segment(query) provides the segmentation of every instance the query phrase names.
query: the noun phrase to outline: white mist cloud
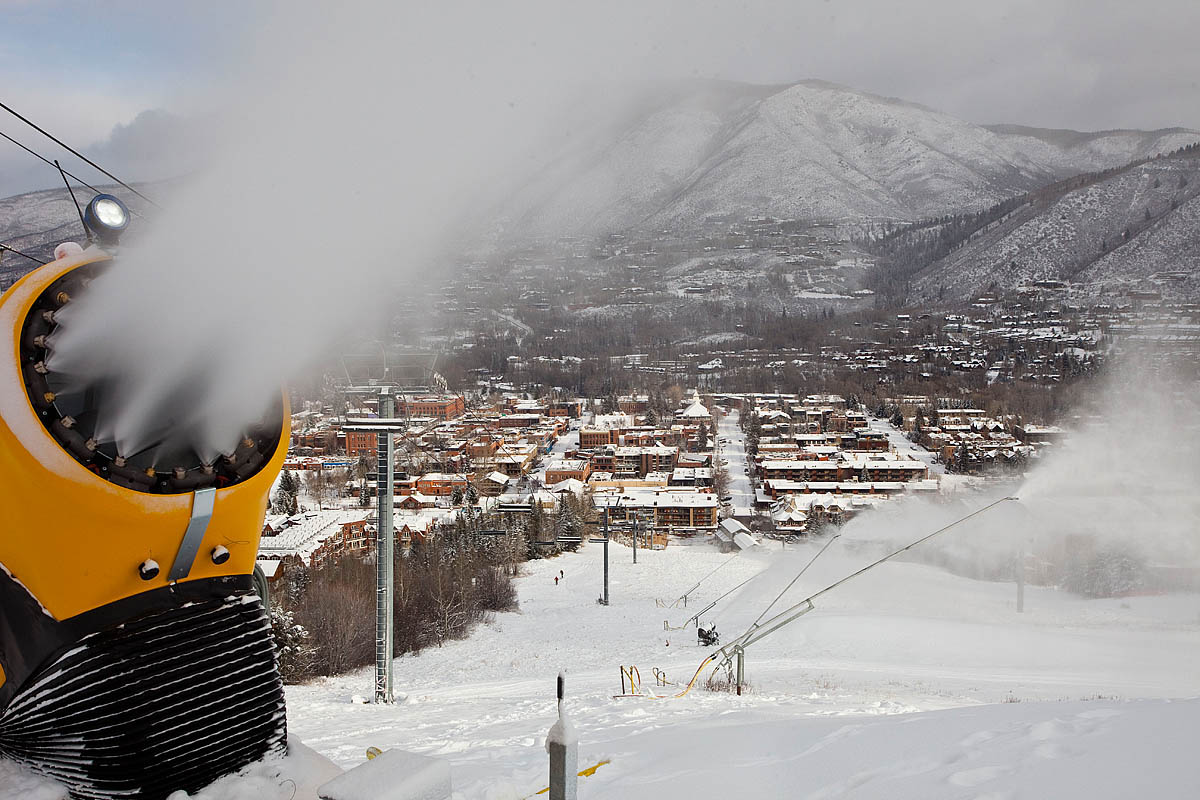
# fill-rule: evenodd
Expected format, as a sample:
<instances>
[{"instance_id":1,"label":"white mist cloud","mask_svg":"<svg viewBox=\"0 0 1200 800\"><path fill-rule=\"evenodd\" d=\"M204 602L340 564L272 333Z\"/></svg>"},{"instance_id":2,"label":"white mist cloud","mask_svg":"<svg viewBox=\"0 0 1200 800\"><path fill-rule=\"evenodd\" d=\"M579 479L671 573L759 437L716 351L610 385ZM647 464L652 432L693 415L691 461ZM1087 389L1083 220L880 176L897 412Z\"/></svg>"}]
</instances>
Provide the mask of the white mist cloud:
<instances>
[{"instance_id":1,"label":"white mist cloud","mask_svg":"<svg viewBox=\"0 0 1200 800\"><path fill-rule=\"evenodd\" d=\"M848 523L843 533L848 544L857 544L873 555L914 541L1004 495L1016 495L1019 501L1001 504L911 551L911 557L981 579L1012 580L1019 555L1024 553L1030 581L1075 586L1101 554L1129 559L1138 566L1139 578L1153 585L1156 568L1200 567L1200 458L1200 411L1192 384L1162 367L1161 354L1139 353L1114 366L1069 437L1050 451L1019 484L1001 486L991 493L962 497L951 503L912 501L887 504Z\"/></svg>"},{"instance_id":2,"label":"white mist cloud","mask_svg":"<svg viewBox=\"0 0 1200 800\"><path fill-rule=\"evenodd\" d=\"M255 39L238 84L229 86L210 166L166 200L167 210L140 224L150 227L65 315L49 366L84 383L116 376L120 393L99 422L100 431L127 454L154 444L157 423L174 418L172 437L186 437L206 458L232 449L247 424L261 415L280 384L320 356L355 320L386 304L396 291L438 280L443 250L459 246L469 210L494 195L507 176L527 170L540 142L558 140L575 124L560 113L581 83L612 85L641 72L670 26L674 5L609 4L569 9L558 3L542 2L514 6L486 3L341 5L338 13L285 3ZM192 147L180 135L171 144Z\"/></svg>"}]
</instances>

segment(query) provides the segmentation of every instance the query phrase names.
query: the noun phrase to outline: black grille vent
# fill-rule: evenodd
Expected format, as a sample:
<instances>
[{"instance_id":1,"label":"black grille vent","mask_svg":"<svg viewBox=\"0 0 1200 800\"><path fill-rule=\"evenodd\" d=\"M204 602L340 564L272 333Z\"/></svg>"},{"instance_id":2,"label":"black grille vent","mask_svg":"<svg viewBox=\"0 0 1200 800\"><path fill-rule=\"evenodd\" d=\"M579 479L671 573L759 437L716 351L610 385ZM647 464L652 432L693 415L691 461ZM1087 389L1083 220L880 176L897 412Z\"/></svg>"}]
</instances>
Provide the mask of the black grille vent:
<instances>
[{"instance_id":1,"label":"black grille vent","mask_svg":"<svg viewBox=\"0 0 1200 800\"><path fill-rule=\"evenodd\" d=\"M268 617L255 594L246 594L213 600L203 600L144 617L82 638L32 677L0 717L0 754L66 785L76 798L159 800L180 789L193 793L220 777L286 747L286 721L282 685L277 671Z\"/></svg>"}]
</instances>

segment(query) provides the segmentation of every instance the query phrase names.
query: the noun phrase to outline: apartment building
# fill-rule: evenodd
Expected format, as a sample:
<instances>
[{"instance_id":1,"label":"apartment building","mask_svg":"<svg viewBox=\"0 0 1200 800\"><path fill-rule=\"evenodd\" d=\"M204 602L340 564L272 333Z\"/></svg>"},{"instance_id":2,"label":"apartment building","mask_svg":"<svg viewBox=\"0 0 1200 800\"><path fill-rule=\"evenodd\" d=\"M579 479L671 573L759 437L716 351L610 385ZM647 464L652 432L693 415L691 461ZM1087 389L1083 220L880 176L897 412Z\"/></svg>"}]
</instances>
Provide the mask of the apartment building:
<instances>
[{"instance_id":1,"label":"apartment building","mask_svg":"<svg viewBox=\"0 0 1200 800\"><path fill-rule=\"evenodd\" d=\"M402 398L398 400L396 412L400 416L436 418L442 420L449 420L462 416L465 412L465 402L461 396Z\"/></svg>"},{"instance_id":2,"label":"apartment building","mask_svg":"<svg viewBox=\"0 0 1200 800\"><path fill-rule=\"evenodd\" d=\"M647 489L627 489L622 492L597 492L592 498L598 508L608 507L611 521L622 522L637 519L650 527L675 531L715 529L718 523L719 500L711 492L682 489L663 490Z\"/></svg>"}]
</instances>

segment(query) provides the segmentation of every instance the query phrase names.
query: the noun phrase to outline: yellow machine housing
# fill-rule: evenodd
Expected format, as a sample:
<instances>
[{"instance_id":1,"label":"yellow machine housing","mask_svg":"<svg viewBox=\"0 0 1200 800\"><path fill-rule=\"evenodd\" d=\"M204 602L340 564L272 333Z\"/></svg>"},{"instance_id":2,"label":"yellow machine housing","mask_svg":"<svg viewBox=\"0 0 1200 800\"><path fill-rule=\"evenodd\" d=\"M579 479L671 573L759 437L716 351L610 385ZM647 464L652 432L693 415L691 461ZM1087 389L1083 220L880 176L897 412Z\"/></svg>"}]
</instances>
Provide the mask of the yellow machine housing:
<instances>
[{"instance_id":1,"label":"yellow machine housing","mask_svg":"<svg viewBox=\"0 0 1200 800\"><path fill-rule=\"evenodd\" d=\"M62 285L86 291L86 278L119 267L105 251L93 247L30 272L0 298L0 754L68 785L74 797L163 799L176 790L196 792L216 778L286 746L286 718L268 616L253 588L252 576L270 489L286 455L289 413L283 393L266 421L247 432L238 450L217 463L163 473L139 463L136 469L78 432L87 427L55 405L66 400L47 388L45 357L52 345L44 332L56 325L54 307L74 301Z\"/></svg>"},{"instance_id":2,"label":"yellow machine housing","mask_svg":"<svg viewBox=\"0 0 1200 800\"><path fill-rule=\"evenodd\" d=\"M35 300L59 278L84 265L110 259L103 251L93 248L74 258L56 261L27 275L11 288L0 304L0 332L6 357L0 359L0 545L0 562L59 621L123 598L168 585L168 568L177 552L192 511L192 494L151 494L122 487L101 478L82 465L56 441L39 419L24 388L19 349L21 330ZM270 488L286 456L286 447L276 447L271 459L255 476L217 491L214 511L199 552L202 556L220 544L229 550L230 558L220 566L198 556L184 582L227 575L249 575L253 570ZM157 577L147 582L139 576L138 565L149 558L164 566ZM285 398L280 440L286 439L288 415Z\"/></svg>"}]
</instances>

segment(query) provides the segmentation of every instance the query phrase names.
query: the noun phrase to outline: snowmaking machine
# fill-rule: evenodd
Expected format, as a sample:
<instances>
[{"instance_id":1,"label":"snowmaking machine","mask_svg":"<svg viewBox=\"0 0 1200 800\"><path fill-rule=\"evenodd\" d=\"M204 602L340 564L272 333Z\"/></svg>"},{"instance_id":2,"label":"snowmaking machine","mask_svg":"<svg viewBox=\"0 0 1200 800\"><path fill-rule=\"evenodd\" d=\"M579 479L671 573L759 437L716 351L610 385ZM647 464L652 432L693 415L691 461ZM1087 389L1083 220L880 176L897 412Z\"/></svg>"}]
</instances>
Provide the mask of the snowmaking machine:
<instances>
[{"instance_id":1,"label":"snowmaking machine","mask_svg":"<svg viewBox=\"0 0 1200 800\"><path fill-rule=\"evenodd\" d=\"M178 789L193 793L221 776L286 747L286 716L267 613L254 589L252 577L269 492L286 453L288 406L282 391L263 420L248 427L233 450L206 460L193 449L150 447L136 453L120 452L101 430L105 402L114 398L113 380L81 381L53 370L55 335L68 306L87 294L89 283L117 265L111 252L130 212L115 198L102 194L89 203L86 224L103 246L61 248L55 260L24 276L0 298L0 626L0 756L62 783L78 798L164 798ZM172 419L149 419L144 423L162 431Z\"/></svg>"}]
</instances>

